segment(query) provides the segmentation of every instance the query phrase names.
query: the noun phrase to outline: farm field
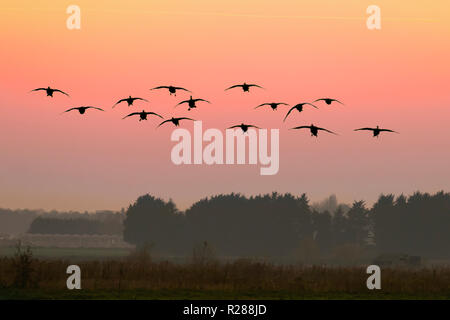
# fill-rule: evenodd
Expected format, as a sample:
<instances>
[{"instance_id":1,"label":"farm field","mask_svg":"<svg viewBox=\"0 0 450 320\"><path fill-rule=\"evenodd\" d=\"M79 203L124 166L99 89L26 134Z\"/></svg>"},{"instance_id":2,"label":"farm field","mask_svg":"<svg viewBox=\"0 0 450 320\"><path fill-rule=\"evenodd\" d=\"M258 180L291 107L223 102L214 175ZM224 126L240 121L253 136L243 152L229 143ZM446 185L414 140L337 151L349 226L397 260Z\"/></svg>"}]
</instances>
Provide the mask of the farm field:
<instances>
[{"instance_id":1,"label":"farm field","mask_svg":"<svg viewBox=\"0 0 450 320\"><path fill-rule=\"evenodd\" d=\"M290 265L282 265L243 259L225 262L202 256L185 263L153 260L149 253L138 251L129 252L92 249L68 249L64 251L44 250L31 253L29 251L11 252L6 256L0 257L0 299L152 299L156 300L205 299L365 299L450 299L450 270L449 266L410 268L382 268L381 279L381 290L369 290L366 285L367 275L365 266L345 267ZM81 290L67 290L66 285L67 276L66 269L71 262L56 255L64 254L71 257L84 255L84 259L75 263L81 268ZM43 258L39 254L48 256Z\"/></svg>"}]
</instances>

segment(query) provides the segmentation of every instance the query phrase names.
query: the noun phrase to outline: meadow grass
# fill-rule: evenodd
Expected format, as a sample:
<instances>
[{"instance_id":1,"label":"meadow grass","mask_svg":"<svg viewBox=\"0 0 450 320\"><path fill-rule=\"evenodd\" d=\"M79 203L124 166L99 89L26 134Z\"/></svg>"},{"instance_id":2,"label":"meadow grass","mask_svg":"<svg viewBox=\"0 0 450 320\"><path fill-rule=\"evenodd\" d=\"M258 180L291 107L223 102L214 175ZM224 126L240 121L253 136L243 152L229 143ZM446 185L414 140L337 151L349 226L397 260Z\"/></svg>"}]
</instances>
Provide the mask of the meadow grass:
<instances>
[{"instance_id":1,"label":"meadow grass","mask_svg":"<svg viewBox=\"0 0 450 320\"><path fill-rule=\"evenodd\" d=\"M195 259L188 263L176 263L165 261L154 262L147 253L135 253L125 257L110 259L88 260L76 262L81 267L82 290L67 290L66 285L66 267L74 262L68 260L55 258L49 259L30 257L26 259L17 254L0 258L0 299L450 299L450 267L412 269L392 268L382 268L382 290L367 290L366 281L368 276L364 267L338 267L322 266L282 265L243 259L226 262L218 262L213 259ZM23 250L22 255L30 254Z\"/></svg>"}]
</instances>

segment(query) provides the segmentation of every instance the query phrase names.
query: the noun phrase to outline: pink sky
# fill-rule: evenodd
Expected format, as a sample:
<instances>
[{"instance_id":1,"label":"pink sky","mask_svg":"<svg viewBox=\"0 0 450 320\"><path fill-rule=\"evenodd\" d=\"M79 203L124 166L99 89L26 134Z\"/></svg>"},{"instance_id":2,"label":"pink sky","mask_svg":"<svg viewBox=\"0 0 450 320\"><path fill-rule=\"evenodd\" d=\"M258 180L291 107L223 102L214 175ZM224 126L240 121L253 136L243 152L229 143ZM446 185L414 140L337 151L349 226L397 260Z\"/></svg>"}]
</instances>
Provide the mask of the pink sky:
<instances>
[{"instance_id":1,"label":"pink sky","mask_svg":"<svg viewBox=\"0 0 450 320\"><path fill-rule=\"evenodd\" d=\"M213 1L178 1L170 5L163 1L129 1L111 5L109 1L78 1L82 14L82 30L68 30L65 25L67 4L54 5L52 1L22 1L18 4L0 6L0 33L4 43L1 54L0 127L0 207L77 210L120 209L145 193L172 199L182 208L203 197L218 193L241 192L248 195L275 191L299 194L306 192L314 201L335 193L341 201L365 200L372 203L380 193L450 190L449 141L450 23L444 15L450 8L447 1L419 1L407 6L378 0L382 13L382 30L371 31L366 28L366 1L319 1ZM155 130L158 120L121 119L126 113L144 109L169 117L173 115L190 116L203 121L203 127L222 129L243 122L280 130L280 170L276 176L259 176L259 166L175 166L170 160L172 125ZM295 104L326 96L334 97L344 102L345 106L324 106L294 114L283 124L286 106L276 111L252 108L261 103L279 101ZM188 113L184 107L172 107L187 95L172 97L165 92L148 91L154 86L173 83L192 90L195 96L212 101ZM298 132L287 129L312 122L337 132L339 136L320 134L316 140L305 131ZM356 128L377 125L399 131L401 135L389 134L374 140L369 133L351 131ZM267 89L244 94L236 90L224 92L225 87L245 81L258 83ZM72 98L55 95L54 99L47 98L44 93L28 93L32 88L50 86L66 90ZM140 96L151 101L129 108L125 105L110 109L116 101L129 95ZM92 105L104 108L107 112L88 111L84 116L75 113L59 114L68 107ZM192 123L186 123L182 125L191 131Z\"/></svg>"}]
</instances>

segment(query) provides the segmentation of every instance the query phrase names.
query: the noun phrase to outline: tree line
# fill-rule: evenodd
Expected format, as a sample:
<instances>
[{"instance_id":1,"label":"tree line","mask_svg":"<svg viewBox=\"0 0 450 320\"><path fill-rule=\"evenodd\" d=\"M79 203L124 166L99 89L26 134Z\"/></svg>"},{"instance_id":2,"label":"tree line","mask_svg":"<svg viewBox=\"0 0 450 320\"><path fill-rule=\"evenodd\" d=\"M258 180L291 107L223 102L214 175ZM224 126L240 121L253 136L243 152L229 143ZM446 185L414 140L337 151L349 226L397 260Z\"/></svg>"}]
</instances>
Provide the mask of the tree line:
<instances>
[{"instance_id":1,"label":"tree line","mask_svg":"<svg viewBox=\"0 0 450 320\"><path fill-rule=\"evenodd\" d=\"M124 240L137 246L152 244L158 251L170 254L185 254L198 244L206 242L210 244L223 256L283 256L290 255L305 246L312 246L325 256L340 246L351 245L362 247L374 247L381 252L397 252L422 255L450 256L450 193L439 192L433 195L418 192L408 197L404 196L381 195L372 208L368 208L364 201L355 201L350 207L338 206L334 212L324 211L320 212L311 206L305 193L299 197L289 194L281 194L275 193L249 197L234 193L202 199L183 212L179 211L173 201L166 201L147 194L138 198L127 210L124 222Z\"/></svg>"},{"instance_id":2,"label":"tree line","mask_svg":"<svg viewBox=\"0 0 450 320\"><path fill-rule=\"evenodd\" d=\"M98 211L94 213L64 212L56 212L46 213L35 216L26 232L34 234L74 234L89 235L102 234L107 235L122 234L123 228L124 211L120 212L106 211Z\"/></svg>"}]
</instances>

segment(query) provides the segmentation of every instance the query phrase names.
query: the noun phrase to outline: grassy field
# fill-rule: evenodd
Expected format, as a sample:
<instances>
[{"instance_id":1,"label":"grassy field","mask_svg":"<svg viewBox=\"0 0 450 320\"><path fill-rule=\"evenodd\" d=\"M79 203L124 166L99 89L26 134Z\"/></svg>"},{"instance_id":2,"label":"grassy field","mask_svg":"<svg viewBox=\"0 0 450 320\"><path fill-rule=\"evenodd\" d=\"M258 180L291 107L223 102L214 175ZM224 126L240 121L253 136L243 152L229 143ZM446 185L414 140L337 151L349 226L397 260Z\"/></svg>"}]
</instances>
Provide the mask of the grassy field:
<instances>
[{"instance_id":1,"label":"grassy field","mask_svg":"<svg viewBox=\"0 0 450 320\"><path fill-rule=\"evenodd\" d=\"M167 261L154 261L147 251L126 251L103 249L43 249L32 252L22 248L19 252L9 252L7 256L0 257L0 299L192 299L450 299L450 267L441 267L416 269L382 268L382 289L373 291L367 289L366 282L368 276L364 267L346 267L283 265L241 259L227 262L219 262L212 257L198 256L187 263L175 263ZM62 257L85 257L76 263L81 269L81 290L67 290L66 285L67 276L66 271L67 266L74 263Z\"/></svg>"}]
</instances>

